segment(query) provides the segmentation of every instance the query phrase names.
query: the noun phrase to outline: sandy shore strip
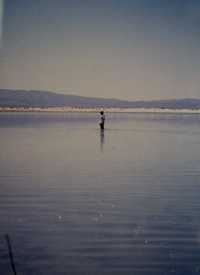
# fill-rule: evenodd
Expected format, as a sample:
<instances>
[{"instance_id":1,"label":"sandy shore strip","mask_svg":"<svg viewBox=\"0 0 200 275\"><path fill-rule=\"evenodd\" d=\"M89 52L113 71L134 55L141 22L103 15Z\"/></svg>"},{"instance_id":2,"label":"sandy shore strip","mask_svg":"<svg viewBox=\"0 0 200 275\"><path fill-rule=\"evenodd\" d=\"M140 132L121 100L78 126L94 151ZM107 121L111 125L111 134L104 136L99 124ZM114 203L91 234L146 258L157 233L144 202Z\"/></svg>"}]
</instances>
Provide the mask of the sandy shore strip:
<instances>
[{"instance_id":1,"label":"sandy shore strip","mask_svg":"<svg viewBox=\"0 0 200 275\"><path fill-rule=\"evenodd\" d=\"M95 113L101 111L99 110L103 110L108 113L172 113L191 114L200 114L200 109L175 109L147 108L83 108L63 107L57 107L41 108L35 107L25 108L21 107L17 108L13 107L0 107L0 112L62 112L89 113Z\"/></svg>"}]
</instances>

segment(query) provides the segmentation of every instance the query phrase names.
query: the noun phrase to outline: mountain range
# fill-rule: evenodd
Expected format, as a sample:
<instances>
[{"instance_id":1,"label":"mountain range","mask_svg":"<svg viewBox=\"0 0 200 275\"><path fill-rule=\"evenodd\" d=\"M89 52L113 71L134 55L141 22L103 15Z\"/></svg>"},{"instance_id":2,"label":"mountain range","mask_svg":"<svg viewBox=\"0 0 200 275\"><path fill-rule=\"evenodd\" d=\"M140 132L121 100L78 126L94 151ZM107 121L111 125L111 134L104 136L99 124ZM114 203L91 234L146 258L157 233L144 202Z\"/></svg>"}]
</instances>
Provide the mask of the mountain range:
<instances>
[{"instance_id":1,"label":"mountain range","mask_svg":"<svg viewBox=\"0 0 200 275\"><path fill-rule=\"evenodd\" d=\"M191 98L175 99L162 100L142 101L135 101L121 100L109 98L84 97L82 96L61 94L47 91L36 91L16 90L0 89L0 107L2 108L6 107L17 108L23 107L24 108L32 108L39 107L37 108L60 107L88 108L149 108L172 109L191 109L195 110L200 109L200 99Z\"/></svg>"}]
</instances>

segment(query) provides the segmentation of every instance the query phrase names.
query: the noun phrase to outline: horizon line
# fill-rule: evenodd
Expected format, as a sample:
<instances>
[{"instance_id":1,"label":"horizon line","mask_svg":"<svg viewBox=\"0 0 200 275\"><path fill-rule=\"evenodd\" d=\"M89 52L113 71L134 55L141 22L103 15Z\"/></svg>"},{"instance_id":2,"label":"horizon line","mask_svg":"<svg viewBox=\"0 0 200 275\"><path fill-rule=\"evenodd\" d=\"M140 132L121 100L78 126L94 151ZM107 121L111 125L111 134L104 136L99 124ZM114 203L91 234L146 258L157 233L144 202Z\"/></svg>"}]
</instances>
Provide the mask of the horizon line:
<instances>
[{"instance_id":1,"label":"horizon line","mask_svg":"<svg viewBox=\"0 0 200 275\"><path fill-rule=\"evenodd\" d=\"M143 99L137 99L133 100L129 99L123 99L107 97L103 97L97 96L99 97L85 95L73 94L67 94L63 91L42 90L36 89L18 89L20 88L14 89L4 88L0 88L0 92L3 91L28 92L43 92L50 93L58 95L69 96L81 97L86 98L100 99L107 100L113 100L131 102L146 102L159 101L163 101L182 100L200 100L200 96L199 98L195 97L183 97L173 98L169 98Z\"/></svg>"}]
</instances>

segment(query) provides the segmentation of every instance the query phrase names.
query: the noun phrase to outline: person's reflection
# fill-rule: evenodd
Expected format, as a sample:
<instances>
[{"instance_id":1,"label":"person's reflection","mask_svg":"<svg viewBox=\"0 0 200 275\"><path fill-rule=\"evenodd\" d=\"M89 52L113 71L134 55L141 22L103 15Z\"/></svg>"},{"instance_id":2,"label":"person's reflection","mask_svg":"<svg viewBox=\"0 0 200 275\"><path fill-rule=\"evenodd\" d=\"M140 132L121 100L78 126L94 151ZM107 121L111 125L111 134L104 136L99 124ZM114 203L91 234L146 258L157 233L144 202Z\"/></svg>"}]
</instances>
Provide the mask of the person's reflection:
<instances>
[{"instance_id":1,"label":"person's reflection","mask_svg":"<svg viewBox=\"0 0 200 275\"><path fill-rule=\"evenodd\" d=\"M105 141L104 129L100 129L100 146L102 153L103 151L103 149Z\"/></svg>"}]
</instances>

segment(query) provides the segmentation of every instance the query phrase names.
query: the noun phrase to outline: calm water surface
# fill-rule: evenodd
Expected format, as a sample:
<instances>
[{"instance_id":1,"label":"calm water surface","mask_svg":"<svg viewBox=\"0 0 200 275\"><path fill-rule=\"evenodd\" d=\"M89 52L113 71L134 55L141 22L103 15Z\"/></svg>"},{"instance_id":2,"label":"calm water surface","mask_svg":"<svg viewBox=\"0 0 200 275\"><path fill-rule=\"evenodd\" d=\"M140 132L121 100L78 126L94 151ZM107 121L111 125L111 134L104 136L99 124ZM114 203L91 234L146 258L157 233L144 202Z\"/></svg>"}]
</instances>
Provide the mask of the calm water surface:
<instances>
[{"instance_id":1,"label":"calm water surface","mask_svg":"<svg viewBox=\"0 0 200 275\"><path fill-rule=\"evenodd\" d=\"M98 275L117 274L124 275L164 275L172 274L187 275L200 274L200 115L134 114L107 114L106 130L102 133L98 128L99 114L38 114L9 113L0 115L0 258L0 274L5 275L12 274L4 235L8 232L11 238L18 275Z\"/></svg>"}]
</instances>

